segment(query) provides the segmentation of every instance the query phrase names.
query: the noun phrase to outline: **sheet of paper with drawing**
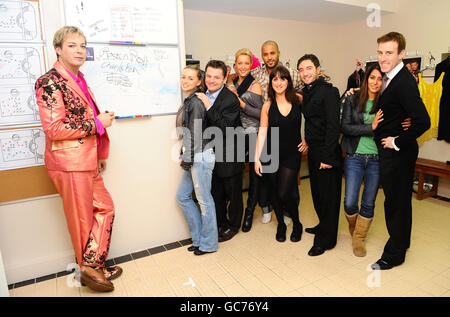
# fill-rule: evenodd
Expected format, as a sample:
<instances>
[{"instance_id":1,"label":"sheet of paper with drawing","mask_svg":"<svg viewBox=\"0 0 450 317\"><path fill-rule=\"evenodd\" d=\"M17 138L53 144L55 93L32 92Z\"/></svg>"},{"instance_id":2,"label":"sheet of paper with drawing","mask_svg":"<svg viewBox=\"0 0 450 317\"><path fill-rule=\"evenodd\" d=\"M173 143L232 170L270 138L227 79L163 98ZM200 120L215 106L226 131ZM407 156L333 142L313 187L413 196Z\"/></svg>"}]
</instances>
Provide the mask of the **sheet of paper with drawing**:
<instances>
[{"instance_id":1,"label":"sheet of paper with drawing","mask_svg":"<svg viewBox=\"0 0 450 317\"><path fill-rule=\"evenodd\" d=\"M86 61L81 70L85 75L88 84L96 96L97 103L101 111L114 111L116 116L148 115L176 113L180 105L181 99L181 93L179 85L180 71L179 52L177 47L130 46L99 44L89 45L93 60Z\"/></svg>"},{"instance_id":2,"label":"sheet of paper with drawing","mask_svg":"<svg viewBox=\"0 0 450 317\"><path fill-rule=\"evenodd\" d=\"M0 170L4 170L34 166L43 165L44 163L45 141L45 135L42 128L29 128L27 129L21 129L4 131L0 131L0 147L1 151L0 162Z\"/></svg>"},{"instance_id":3,"label":"sheet of paper with drawing","mask_svg":"<svg viewBox=\"0 0 450 317\"><path fill-rule=\"evenodd\" d=\"M0 41L18 41L37 42L41 41L41 31L40 26L38 4L37 2L19 1L14 1L2 0L0 3Z\"/></svg>"},{"instance_id":4,"label":"sheet of paper with drawing","mask_svg":"<svg viewBox=\"0 0 450 317\"><path fill-rule=\"evenodd\" d=\"M19 124L40 124L39 113L35 98L34 84L38 77L45 72L43 53L43 45L29 45L25 44L0 44L0 126L5 126Z\"/></svg>"},{"instance_id":5,"label":"sheet of paper with drawing","mask_svg":"<svg viewBox=\"0 0 450 317\"><path fill-rule=\"evenodd\" d=\"M66 24L80 27L85 34L89 42L129 41L134 42L142 42L154 44L178 44L178 28L177 5L176 0L149 0L145 1L139 0L98 0L94 1L80 0L65 0Z\"/></svg>"}]
</instances>

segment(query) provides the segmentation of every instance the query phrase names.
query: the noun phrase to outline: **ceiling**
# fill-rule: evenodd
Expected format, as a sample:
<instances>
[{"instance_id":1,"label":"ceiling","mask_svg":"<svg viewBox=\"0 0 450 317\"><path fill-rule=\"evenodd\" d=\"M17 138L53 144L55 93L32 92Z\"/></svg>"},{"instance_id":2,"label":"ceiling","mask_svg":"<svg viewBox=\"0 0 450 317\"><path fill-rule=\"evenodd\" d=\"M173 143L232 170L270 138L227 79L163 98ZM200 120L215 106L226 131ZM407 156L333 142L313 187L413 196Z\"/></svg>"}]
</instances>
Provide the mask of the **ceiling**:
<instances>
[{"instance_id":1,"label":"ceiling","mask_svg":"<svg viewBox=\"0 0 450 317\"><path fill-rule=\"evenodd\" d=\"M184 0L184 8L188 10L206 11L236 15L261 17L299 21L305 22L337 25L366 19L371 12L367 12L367 4L375 1L359 0ZM377 2L382 6L381 14L385 14L391 12L395 12L394 6L397 1L387 0L378 0Z\"/></svg>"}]
</instances>

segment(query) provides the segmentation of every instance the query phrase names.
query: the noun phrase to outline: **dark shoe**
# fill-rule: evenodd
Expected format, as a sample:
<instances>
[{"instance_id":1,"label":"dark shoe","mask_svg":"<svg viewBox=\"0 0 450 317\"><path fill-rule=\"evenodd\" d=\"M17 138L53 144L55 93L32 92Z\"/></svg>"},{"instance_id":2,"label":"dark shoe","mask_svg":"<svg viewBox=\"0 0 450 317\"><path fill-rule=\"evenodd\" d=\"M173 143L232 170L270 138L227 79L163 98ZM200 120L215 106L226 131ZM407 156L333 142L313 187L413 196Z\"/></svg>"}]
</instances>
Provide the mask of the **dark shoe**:
<instances>
[{"instance_id":1,"label":"dark shoe","mask_svg":"<svg viewBox=\"0 0 450 317\"><path fill-rule=\"evenodd\" d=\"M403 263L404 262L395 262L384 259L379 259L376 263L372 264L371 267L374 270L388 270Z\"/></svg>"},{"instance_id":2,"label":"dark shoe","mask_svg":"<svg viewBox=\"0 0 450 317\"><path fill-rule=\"evenodd\" d=\"M114 290L114 285L108 280L105 277L102 270L97 270L93 268L86 266L82 266L80 269L80 280L81 284L86 286L95 291L102 292L110 292Z\"/></svg>"},{"instance_id":3,"label":"dark shoe","mask_svg":"<svg viewBox=\"0 0 450 317\"><path fill-rule=\"evenodd\" d=\"M309 250L308 255L311 256L317 256L323 254L325 251L325 249L319 246L314 246Z\"/></svg>"},{"instance_id":4,"label":"dark shoe","mask_svg":"<svg viewBox=\"0 0 450 317\"><path fill-rule=\"evenodd\" d=\"M213 253L217 251L206 252L208 251L203 251L199 249L198 249L194 251L194 254L199 256L200 255L208 254L209 253Z\"/></svg>"},{"instance_id":5,"label":"dark shoe","mask_svg":"<svg viewBox=\"0 0 450 317\"><path fill-rule=\"evenodd\" d=\"M310 228L306 228L305 231L306 232L310 234L316 234L318 230L318 224L317 226Z\"/></svg>"},{"instance_id":6,"label":"dark shoe","mask_svg":"<svg viewBox=\"0 0 450 317\"><path fill-rule=\"evenodd\" d=\"M252 226L253 218L253 214L254 214L253 210L247 209L245 211L244 219L242 227L242 231L244 232L248 232L251 230Z\"/></svg>"},{"instance_id":7,"label":"dark shoe","mask_svg":"<svg viewBox=\"0 0 450 317\"><path fill-rule=\"evenodd\" d=\"M229 240L233 238L237 233L237 232L231 229L228 229L223 232L222 236L219 236L218 242L224 242Z\"/></svg>"},{"instance_id":8,"label":"dark shoe","mask_svg":"<svg viewBox=\"0 0 450 317\"><path fill-rule=\"evenodd\" d=\"M191 245L191 246L186 249L190 252L192 252L199 249L199 247Z\"/></svg>"},{"instance_id":9,"label":"dark shoe","mask_svg":"<svg viewBox=\"0 0 450 317\"><path fill-rule=\"evenodd\" d=\"M284 223L279 223L277 227L276 240L279 242L284 242L286 239L286 224Z\"/></svg>"},{"instance_id":10,"label":"dark shoe","mask_svg":"<svg viewBox=\"0 0 450 317\"><path fill-rule=\"evenodd\" d=\"M301 240L301 239L303 228L301 224L298 226L294 226L293 230L291 234L290 239L293 242L297 242Z\"/></svg>"},{"instance_id":11,"label":"dark shoe","mask_svg":"<svg viewBox=\"0 0 450 317\"><path fill-rule=\"evenodd\" d=\"M223 227L219 227L218 230L218 235L219 239L223 234L225 230L226 231L227 230Z\"/></svg>"}]
</instances>

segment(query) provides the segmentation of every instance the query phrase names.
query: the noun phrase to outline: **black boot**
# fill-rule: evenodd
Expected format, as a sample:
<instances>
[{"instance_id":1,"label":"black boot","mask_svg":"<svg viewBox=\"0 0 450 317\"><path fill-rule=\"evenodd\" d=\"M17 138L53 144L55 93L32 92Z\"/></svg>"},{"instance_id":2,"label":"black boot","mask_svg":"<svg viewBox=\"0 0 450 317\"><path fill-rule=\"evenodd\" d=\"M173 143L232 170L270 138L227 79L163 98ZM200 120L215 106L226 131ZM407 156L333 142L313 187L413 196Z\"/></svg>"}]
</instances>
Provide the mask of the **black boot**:
<instances>
[{"instance_id":1,"label":"black boot","mask_svg":"<svg viewBox=\"0 0 450 317\"><path fill-rule=\"evenodd\" d=\"M293 228L293 230L291 234L290 239L293 242L297 242L301 240L301 239L303 228L301 223L295 224L297 223L294 223Z\"/></svg>"},{"instance_id":2,"label":"black boot","mask_svg":"<svg viewBox=\"0 0 450 317\"><path fill-rule=\"evenodd\" d=\"M242 227L242 231L244 232L248 232L250 231L252 227L253 217L254 211L250 209L247 208L245 211L244 219Z\"/></svg>"},{"instance_id":3,"label":"black boot","mask_svg":"<svg viewBox=\"0 0 450 317\"><path fill-rule=\"evenodd\" d=\"M286 239L286 226L284 222L280 222L277 227L276 240L279 242L284 242Z\"/></svg>"}]
</instances>

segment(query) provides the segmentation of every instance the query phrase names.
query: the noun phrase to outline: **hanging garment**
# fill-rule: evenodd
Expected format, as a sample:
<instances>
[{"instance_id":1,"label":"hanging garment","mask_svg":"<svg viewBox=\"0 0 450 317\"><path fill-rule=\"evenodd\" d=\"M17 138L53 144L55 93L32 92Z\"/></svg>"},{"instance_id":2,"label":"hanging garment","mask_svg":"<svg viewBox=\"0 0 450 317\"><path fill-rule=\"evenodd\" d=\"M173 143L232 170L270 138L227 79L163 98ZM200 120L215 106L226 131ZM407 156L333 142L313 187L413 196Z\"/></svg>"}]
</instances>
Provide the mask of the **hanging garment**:
<instances>
[{"instance_id":1,"label":"hanging garment","mask_svg":"<svg viewBox=\"0 0 450 317\"><path fill-rule=\"evenodd\" d=\"M442 84L444 76L444 73L442 73L438 80L432 84L426 83L423 79L422 74L419 74L419 92L425 106L430 117L431 125L430 129L420 136L417 140L419 147L423 145L423 143L433 138L437 138L438 133L439 117L439 107L443 89Z\"/></svg>"},{"instance_id":2,"label":"hanging garment","mask_svg":"<svg viewBox=\"0 0 450 317\"><path fill-rule=\"evenodd\" d=\"M436 67L434 82L435 80L436 82L443 72L445 73L442 85L443 87L443 91L440 104L440 115L439 122L438 135L437 140L445 140L446 142L450 142L450 56L444 60L439 63Z\"/></svg>"}]
</instances>

